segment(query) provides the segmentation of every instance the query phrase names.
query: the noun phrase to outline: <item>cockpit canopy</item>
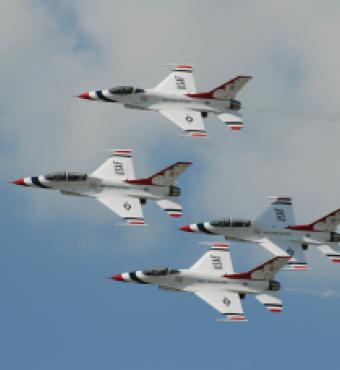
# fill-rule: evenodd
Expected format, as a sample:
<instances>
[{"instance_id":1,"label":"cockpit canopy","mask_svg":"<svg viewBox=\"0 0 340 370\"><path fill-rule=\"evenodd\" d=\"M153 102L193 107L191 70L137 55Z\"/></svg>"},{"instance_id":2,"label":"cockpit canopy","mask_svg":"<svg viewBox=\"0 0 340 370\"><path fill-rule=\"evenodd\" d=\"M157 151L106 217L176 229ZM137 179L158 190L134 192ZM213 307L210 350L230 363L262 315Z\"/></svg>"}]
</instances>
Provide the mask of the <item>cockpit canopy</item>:
<instances>
[{"instance_id":1,"label":"cockpit canopy","mask_svg":"<svg viewBox=\"0 0 340 370\"><path fill-rule=\"evenodd\" d=\"M213 226L216 227L250 227L252 223L250 220L242 219L238 219L224 218L226 219L215 220L209 223Z\"/></svg>"},{"instance_id":2,"label":"cockpit canopy","mask_svg":"<svg viewBox=\"0 0 340 370\"><path fill-rule=\"evenodd\" d=\"M53 172L46 175L45 174L45 179L49 181L56 181L65 182L69 181L72 182L79 181L83 181L87 180L87 175L86 173L76 172Z\"/></svg>"},{"instance_id":3,"label":"cockpit canopy","mask_svg":"<svg viewBox=\"0 0 340 370\"><path fill-rule=\"evenodd\" d=\"M109 89L109 93L113 94L126 95L136 93L140 93L144 92L144 89L139 88L135 88L132 86L119 86Z\"/></svg>"},{"instance_id":4,"label":"cockpit canopy","mask_svg":"<svg viewBox=\"0 0 340 370\"><path fill-rule=\"evenodd\" d=\"M149 276L165 276L173 274L178 274L180 271L176 269L172 269L167 267L156 267L151 269L142 271L144 275Z\"/></svg>"}]
</instances>

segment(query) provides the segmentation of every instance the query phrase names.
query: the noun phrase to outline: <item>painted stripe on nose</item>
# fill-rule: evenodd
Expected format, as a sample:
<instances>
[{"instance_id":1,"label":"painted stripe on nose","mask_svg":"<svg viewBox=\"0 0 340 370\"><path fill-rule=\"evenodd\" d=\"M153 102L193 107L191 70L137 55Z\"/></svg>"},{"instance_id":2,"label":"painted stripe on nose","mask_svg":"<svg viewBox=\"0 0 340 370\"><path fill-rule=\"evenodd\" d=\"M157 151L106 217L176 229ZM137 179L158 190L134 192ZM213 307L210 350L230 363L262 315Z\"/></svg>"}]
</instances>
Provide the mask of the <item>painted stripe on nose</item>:
<instances>
[{"instance_id":1,"label":"painted stripe on nose","mask_svg":"<svg viewBox=\"0 0 340 370\"><path fill-rule=\"evenodd\" d=\"M129 275L131 279L132 280L138 283L143 284L148 284L148 283L144 281L137 276L137 272L133 271L135 272L130 272Z\"/></svg>"},{"instance_id":2,"label":"painted stripe on nose","mask_svg":"<svg viewBox=\"0 0 340 370\"><path fill-rule=\"evenodd\" d=\"M214 234L214 233L210 231L205 227L204 223L200 223L196 224L199 231L205 233L210 234Z\"/></svg>"},{"instance_id":3,"label":"painted stripe on nose","mask_svg":"<svg viewBox=\"0 0 340 370\"><path fill-rule=\"evenodd\" d=\"M38 187L45 188L49 188L49 187L45 185L40 182L39 177L35 176L36 177L31 177L32 184L33 184Z\"/></svg>"}]
</instances>

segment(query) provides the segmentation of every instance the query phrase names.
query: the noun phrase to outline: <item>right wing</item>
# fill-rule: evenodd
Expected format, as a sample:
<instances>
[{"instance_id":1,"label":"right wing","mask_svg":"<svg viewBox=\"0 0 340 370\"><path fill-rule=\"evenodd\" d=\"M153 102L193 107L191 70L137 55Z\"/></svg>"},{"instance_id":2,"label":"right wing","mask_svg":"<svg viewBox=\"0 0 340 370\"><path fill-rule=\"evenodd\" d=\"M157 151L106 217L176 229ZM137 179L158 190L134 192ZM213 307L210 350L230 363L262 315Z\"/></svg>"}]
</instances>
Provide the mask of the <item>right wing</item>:
<instances>
[{"instance_id":1,"label":"right wing","mask_svg":"<svg viewBox=\"0 0 340 370\"><path fill-rule=\"evenodd\" d=\"M132 150L128 149L118 149L114 150L112 156L108 159L99 167L92 173L93 176L103 178L112 178L116 180L134 179L135 177L133 165L132 160Z\"/></svg>"},{"instance_id":2,"label":"right wing","mask_svg":"<svg viewBox=\"0 0 340 370\"><path fill-rule=\"evenodd\" d=\"M158 90L166 92L174 92L186 94L189 93L196 93L196 89L195 82L193 74L193 70L191 66L187 65L177 65L169 75L155 87L155 90Z\"/></svg>"},{"instance_id":3,"label":"right wing","mask_svg":"<svg viewBox=\"0 0 340 370\"><path fill-rule=\"evenodd\" d=\"M283 268L282 270L308 270L310 269L305 257L304 251L303 250L301 244L293 241L285 240L281 238L264 238L258 242L266 249L270 252L277 256L288 255L292 257Z\"/></svg>"},{"instance_id":4,"label":"right wing","mask_svg":"<svg viewBox=\"0 0 340 370\"><path fill-rule=\"evenodd\" d=\"M126 220L129 225L145 225L144 220L140 199L122 195L109 190L104 190L96 196L96 199L106 206L125 220Z\"/></svg>"},{"instance_id":5,"label":"right wing","mask_svg":"<svg viewBox=\"0 0 340 370\"><path fill-rule=\"evenodd\" d=\"M204 125L204 121L202 117L200 112L190 110L186 110L182 109L183 110L159 110L159 114L160 113L173 122L182 129L184 130L186 135L193 137L206 137L207 135Z\"/></svg>"},{"instance_id":6,"label":"right wing","mask_svg":"<svg viewBox=\"0 0 340 370\"><path fill-rule=\"evenodd\" d=\"M255 223L267 226L267 227L280 228L284 228L290 226L295 225L295 218L292 205L292 199L289 197L269 197L274 199L269 208L255 220Z\"/></svg>"},{"instance_id":7,"label":"right wing","mask_svg":"<svg viewBox=\"0 0 340 370\"><path fill-rule=\"evenodd\" d=\"M231 321L247 321L246 317L243 314L243 310L240 298L238 293L234 292L226 291L199 291L195 293L196 295L214 308L223 315L226 317L223 321L233 322Z\"/></svg>"}]
</instances>

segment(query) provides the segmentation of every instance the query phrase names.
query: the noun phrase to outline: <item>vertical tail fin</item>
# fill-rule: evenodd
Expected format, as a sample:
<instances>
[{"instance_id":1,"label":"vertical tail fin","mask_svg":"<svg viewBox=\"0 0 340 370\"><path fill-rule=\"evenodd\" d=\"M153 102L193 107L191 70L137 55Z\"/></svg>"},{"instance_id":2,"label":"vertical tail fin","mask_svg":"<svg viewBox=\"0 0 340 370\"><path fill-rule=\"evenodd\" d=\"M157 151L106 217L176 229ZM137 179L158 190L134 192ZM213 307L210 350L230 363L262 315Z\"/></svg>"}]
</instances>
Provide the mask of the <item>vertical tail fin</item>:
<instances>
[{"instance_id":1,"label":"vertical tail fin","mask_svg":"<svg viewBox=\"0 0 340 370\"><path fill-rule=\"evenodd\" d=\"M287 262L291 257L289 256L279 256L274 258L273 258L262 264L249 271L250 272L232 274L225 277L232 278L242 279L259 280L273 280L276 274Z\"/></svg>"},{"instance_id":2,"label":"vertical tail fin","mask_svg":"<svg viewBox=\"0 0 340 370\"><path fill-rule=\"evenodd\" d=\"M189 162L178 162L164 169L147 178L126 181L129 183L145 185L175 185L177 178L193 163Z\"/></svg>"},{"instance_id":3,"label":"vertical tail fin","mask_svg":"<svg viewBox=\"0 0 340 370\"><path fill-rule=\"evenodd\" d=\"M250 76L237 76L231 80L221 85L210 91L210 95L211 94L213 98L220 99L233 99L235 98L237 94L252 77Z\"/></svg>"},{"instance_id":4,"label":"vertical tail fin","mask_svg":"<svg viewBox=\"0 0 340 370\"><path fill-rule=\"evenodd\" d=\"M335 232L336 229L340 223L340 209L338 209L317 220L309 224L292 226L290 229L299 230L314 231Z\"/></svg>"}]
</instances>

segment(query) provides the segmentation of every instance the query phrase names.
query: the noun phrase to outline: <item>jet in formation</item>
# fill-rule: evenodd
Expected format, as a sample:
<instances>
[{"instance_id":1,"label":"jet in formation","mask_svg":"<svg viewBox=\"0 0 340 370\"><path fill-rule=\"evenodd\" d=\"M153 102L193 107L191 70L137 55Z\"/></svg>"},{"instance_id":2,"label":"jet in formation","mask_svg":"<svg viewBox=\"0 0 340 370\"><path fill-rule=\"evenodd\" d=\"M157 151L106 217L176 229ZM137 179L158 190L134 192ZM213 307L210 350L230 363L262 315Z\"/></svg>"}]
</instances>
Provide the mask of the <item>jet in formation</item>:
<instances>
[{"instance_id":1,"label":"jet in formation","mask_svg":"<svg viewBox=\"0 0 340 370\"><path fill-rule=\"evenodd\" d=\"M340 234L335 231L340 222L340 209L330 213L323 217L309 224L299 225L296 224L292 204L292 199L288 197L271 197L273 201L268 209L254 221L246 219L238 219L226 218L213 221L187 225L180 228L182 230L188 232L194 232L218 235L223 235L226 240L259 244L276 255L282 255L284 250L292 257L287 263L284 270L308 270L309 266L306 260L304 251L310 246L315 246L333 262L340 263Z\"/></svg>"},{"instance_id":2,"label":"jet in formation","mask_svg":"<svg viewBox=\"0 0 340 370\"><path fill-rule=\"evenodd\" d=\"M286 263L291 257L286 255L282 256L278 256L247 272L239 273L234 272L228 243L207 243L211 245L210 249L189 268L180 270L166 267L157 267L149 270L135 271L113 275L111 279L123 282L158 285L160 289L171 291L184 292L189 292L193 293L210 305L224 316L219 321L233 322L248 321L244 315L241 301L247 294L251 294L271 312L282 312L282 301L272 294L280 289L280 283L274 280L276 274Z\"/></svg>"},{"instance_id":3,"label":"jet in formation","mask_svg":"<svg viewBox=\"0 0 340 370\"><path fill-rule=\"evenodd\" d=\"M78 97L84 99L95 101L123 104L126 108L157 111L181 128L184 132L184 136L197 137L207 137L204 124L204 119L210 113L215 113L231 130L240 130L243 126L243 121L240 112L241 106L241 102L235 98L240 89L252 78L249 76L238 76L208 92L197 92L192 67L189 65L178 65L173 68L171 73L153 89L148 89L138 88L131 86L119 86L112 88L81 93Z\"/></svg>"},{"instance_id":4,"label":"jet in formation","mask_svg":"<svg viewBox=\"0 0 340 370\"><path fill-rule=\"evenodd\" d=\"M189 162L178 162L149 177L136 179L132 161L132 151L128 149L119 149L113 151L112 156L93 172L88 174L80 172L53 172L46 175L21 178L13 181L14 184L23 186L39 188L59 190L63 195L92 197L99 201L121 217L130 225L145 225L142 207L148 200L154 200L158 205L162 209L170 216L176 218L182 215L182 206L172 200L180 196L181 189L175 185L177 178L192 164Z\"/></svg>"}]
</instances>

